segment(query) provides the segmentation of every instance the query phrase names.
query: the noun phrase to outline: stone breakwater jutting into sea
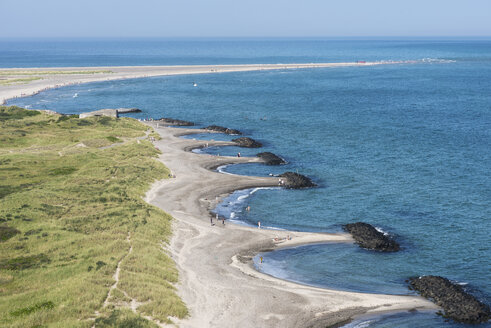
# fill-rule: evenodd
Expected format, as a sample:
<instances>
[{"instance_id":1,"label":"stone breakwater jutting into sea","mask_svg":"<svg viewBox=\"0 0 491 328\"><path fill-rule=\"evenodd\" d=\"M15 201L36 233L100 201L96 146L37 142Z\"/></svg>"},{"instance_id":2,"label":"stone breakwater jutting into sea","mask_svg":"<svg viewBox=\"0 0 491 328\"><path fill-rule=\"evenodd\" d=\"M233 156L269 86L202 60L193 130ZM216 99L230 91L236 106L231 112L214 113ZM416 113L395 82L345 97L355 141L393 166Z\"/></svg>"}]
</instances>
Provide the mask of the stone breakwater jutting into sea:
<instances>
[{"instance_id":1,"label":"stone breakwater jutting into sea","mask_svg":"<svg viewBox=\"0 0 491 328\"><path fill-rule=\"evenodd\" d=\"M0 54L6 67L77 66L100 66L102 61L112 65L163 65L322 62L365 61L383 63L392 58L391 65L361 65L348 67L262 71L156 77L78 84L43 91L32 96L9 100L8 104L75 114L103 108L141 108L142 113L124 114L134 118L165 116L190 121L199 119L196 125L206 127L212 123L237 130L261 143L262 148L245 148L230 140L241 137L235 130L227 134L202 133L191 137L195 142L183 141L183 145L194 145L195 152L221 156L205 159L221 165L211 168L230 175L216 180L227 181L247 176L275 177L285 172L297 172L313 178L318 187L295 190L280 187L245 189L231 194L217 209L222 216L248 226L281 229L265 232L282 236L284 231L333 232L348 237L343 231L343 225L361 221L372 225L376 231L400 244L397 252L372 251L361 244L320 244L277 250L263 254L263 264L254 256L255 267L267 274L312 286L366 293L416 295L416 290L408 291L406 279L417 276L444 276L485 303L489 303L491 254L489 229L490 205L490 102L491 42L487 40L398 39L393 40L271 40L266 43L259 40L194 42L168 41L158 46L154 43L129 42L118 50L116 41L73 43L51 42L49 47L37 42L27 42ZM420 312L366 320L355 327L442 328L465 328L466 324L450 322L432 313ZM264 165L264 152L279 155L278 166ZM224 157L236 157L239 151L242 159L233 159L234 166ZM197 58L189 47L203 50ZM149 75L138 67L138 77ZM371 233L367 230L360 235L365 240Z\"/></svg>"},{"instance_id":2,"label":"stone breakwater jutting into sea","mask_svg":"<svg viewBox=\"0 0 491 328\"><path fill-rule=\"evenodd\" d=\"M467 292L460 286L442 277L428 276L407 278L408 288L416 290L423 296L431 300L443 308L444 313L437 312L458 322L474 324L487 322L491 316L491 311L489 306L483 303ZM380 231L368 223L360 222L346 224L342 227L351 234L360 247L375 251L390 252L400 251L400 245L387 234ZM310 178L298 173L292 172L287 172L277 175L280 179L279 185L284 188L291 189L300 189L316 187L317 185ZM264 165L280 165L285 162L278 156L273 153L257 153L257 157L262 158ZM176 119L162 118L158 121L170 126L194 126L194 122L183 121ZM214 125L204 128L218 133L232 134L242 134L240 131L219 126ZM253 148L259 148L263 145L248 137L240 137L246 142L238 142L240 147ZM224 220L229 218L221 217ZM232 142L237 142L235 138Z\"/></svg>"}]
</instances>

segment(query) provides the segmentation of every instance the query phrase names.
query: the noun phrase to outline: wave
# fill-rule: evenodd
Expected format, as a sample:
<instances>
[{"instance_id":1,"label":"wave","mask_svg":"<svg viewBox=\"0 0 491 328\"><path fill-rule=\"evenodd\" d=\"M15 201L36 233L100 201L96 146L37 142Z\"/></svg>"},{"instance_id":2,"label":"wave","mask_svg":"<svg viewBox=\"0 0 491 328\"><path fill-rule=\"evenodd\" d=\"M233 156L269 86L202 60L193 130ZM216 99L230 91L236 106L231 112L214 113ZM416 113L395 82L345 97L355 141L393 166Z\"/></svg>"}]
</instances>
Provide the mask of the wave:
<instances>
[{"instance_id":1,"label":"wave","mask_svg":"<svg viewBox=\"0 0 491 328\"><path fill-rule=\"evenodd\" d=\"M409 64L428 63L433 64L450 63L454 63L457 61L455 60L436 58L421 58L423 59L407 60L384 60L376 61L376 63L383 64Z\"/></svg>"},{"instance_id":2,"label":"wave","mask_svg":"<svg viewBox=\"0 0 491 328\"><path fill-rule=\"evenodd\" d=\"M376 226L373 227L377 230L377 231L382 233L386 236L389 236L389 233L385 231L381 228Z\"/></svg>"},{"instance_id":3,"label":"wave","mask_svg":"<svg viewBox=\"0 0 491 328\"><path fill-rule=\"evenodd\" d=\"M228 165L223 165L218 167L216 168L218 169L216 169L219 173L231 175L235 175L234 174L227 172L224 170Z\"/></svg>"},{"instance_id":4,"label":"wave","mask_svg":"<svg viewBox=\"0 0 491 328\"><path fill-rule=\"evenodd\" d=\"M246 202L249 197L255 193L260 190L269 190L278 189L278 187L258 187L248 189L238 190L223 199L223 201L216 206L213 212L216 213L230 221L236 223L249 226L256 226L246 222L241 218L241 214L245 211L246 207ZM263 228L267 229L280 230L284 230L276 227L268 227L264 226Z\"/></svg>"},{"instance_id":5,"label":"wave","mask_svg":"<svg viewBox=\"0 0 491 328\"><path fill-rule=\"evenodd\" d=\"M363 320L365 321L360 321L352 323L342 326L342 328L367 328L371 326L371 324L375 322L374 320Z\"/></svg>"},{"instance_id":6,"label":"wave","mask_svg":"<svg viewBox=\"0 0 491 328\"><path fill-rule=\"evenodd\" d=\"M77 98L78 97L78 93L76 93L71 97L73 98Z\"/></svg>"},{"instance_id":7,"label":"wave","mask_svg":"<svg viewBox=\"0 0 491 328\"><path fill-rule=\"evenodd\" d=\"M421 61L427 63L455 63L456 61L457 60L452 60L436 58L424 58L419 61Z\"/></svg>"}]
</instances>

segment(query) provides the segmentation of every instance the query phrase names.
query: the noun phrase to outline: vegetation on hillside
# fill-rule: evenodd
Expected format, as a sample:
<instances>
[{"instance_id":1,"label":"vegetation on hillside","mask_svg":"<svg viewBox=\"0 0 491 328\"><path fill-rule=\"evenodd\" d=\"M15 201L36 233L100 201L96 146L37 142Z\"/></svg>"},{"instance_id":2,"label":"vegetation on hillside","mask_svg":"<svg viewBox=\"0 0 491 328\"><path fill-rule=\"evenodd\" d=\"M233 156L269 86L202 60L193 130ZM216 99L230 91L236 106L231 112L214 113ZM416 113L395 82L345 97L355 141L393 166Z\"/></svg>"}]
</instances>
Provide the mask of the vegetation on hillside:
<instances>
[{"instance_id":1,"label":"vegetation on hillside","mask_svg":"<svg viewBox=\"0 0 491 328\"><path fill-rule=\"evenodd\" d=\"M109 70L77 70L73 71L55 70L51 71L35 70L0 70L0 76L27 75L62 75L85 74L95 74L110 73L114 73Z\"/></svg>"},{"instance_id":2,"label":"vegetation on hillside","mask_svg":"<svg viewBox=\"0 0 491 328\"><path fill-rule=\"evenodd\" d=\"M32 81L42 79L41 77L30 77L26 78L14 78L0 79L0 85L6 85L21 84L25 84Z\"/></svg>"},{"instance_id":3,"label":"vegetation on hillside","mask_svg":"<svg viewBox=\"0 0 491 328\"><path fill-rule=\"evenodd\" d=\"M95 323L97 327L154 327L156 323L143 317L170 323L169 317L186 317L187 309L175 293L174 285L178 278L174 263L164 249L171 235L171 217L159 209L144 202L142 198L152 182L168 176L168 170L154 158L160 153L146 138L148 127L132 119L122 118L95 117L80 119L74 116L59 116L13 107L0 106L0 326L18 327L92 327ZM114 278L119 266L118 283Z\"/></svg>"}]
</instances>

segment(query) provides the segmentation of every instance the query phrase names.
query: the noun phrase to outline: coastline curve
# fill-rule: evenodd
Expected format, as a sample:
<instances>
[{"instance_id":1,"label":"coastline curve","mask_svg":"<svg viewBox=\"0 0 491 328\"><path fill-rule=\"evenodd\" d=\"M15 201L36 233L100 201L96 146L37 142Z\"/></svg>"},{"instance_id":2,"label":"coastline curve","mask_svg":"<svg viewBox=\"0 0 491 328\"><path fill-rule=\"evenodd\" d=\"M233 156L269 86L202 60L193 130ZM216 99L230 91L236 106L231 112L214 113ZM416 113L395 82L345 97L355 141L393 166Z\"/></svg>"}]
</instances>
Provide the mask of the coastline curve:
<instances>
[{"instance_id":1,"label":"coastline curve","mask_svg":"<svg viewBox=\"0 0 491 328\"><path fill-rule=\"evenodd\" d=\"M420 309L439 309L436 305L418 296L371 294L334 290L308 286L276 278L257 271L252 264L252 257L262 251L313 243L354 242L348 234L328 234L258 229L246 226L211 222L210 212L224 196L236 190L257 187L278 186L278 179L270 177L256 177L222 174L211 170L221 165L252 162L260 162L255 158L242 158L196 154L189 151L207 141L178 138L187 132L180 128L156 126L156 122L145 122L163 137L154 144L163 151L159 159L172 171L176 178L155 182L145 199L175 217L174 234L170 247L171 254L179 269L181 280L177 291L191 311L191 317L178 323L181 327L228 326L231 321L243 327L274 327L280 325L287 327L309 326L323 327L341 323L360 315ZM201 131L194 129L189 129L196 133Z\"/></svg>"}]
</instances>

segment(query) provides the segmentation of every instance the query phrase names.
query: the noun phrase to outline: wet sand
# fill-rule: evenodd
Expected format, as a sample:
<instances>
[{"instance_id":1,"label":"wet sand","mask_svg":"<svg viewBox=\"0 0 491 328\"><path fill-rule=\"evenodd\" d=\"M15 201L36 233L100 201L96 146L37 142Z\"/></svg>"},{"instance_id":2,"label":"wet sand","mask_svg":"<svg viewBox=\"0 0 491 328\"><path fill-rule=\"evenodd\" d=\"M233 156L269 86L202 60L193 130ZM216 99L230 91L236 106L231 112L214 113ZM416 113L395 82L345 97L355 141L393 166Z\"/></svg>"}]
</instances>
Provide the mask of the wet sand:
<instances>
[{"instance_id":1,"label":"wet sand","mask_svg":"<svg viewBox=\"0 0 491 328\"><path fill-rule=\"evenodd\" d=\"M180 275L178 293L190 309L190 318L176 322L183 327L324 327L343 322L359 315L416 309L436 309L434 304L418 296L402 296L348 292L312 287L286 281L258 272L253 266L252 257L259 252L285 247L313 243L354 242L348 234L328 234L270 230L219 222L210 223L210 212L222 198L235 190L256 187L278 186L278 177L252 177L217 173L208 169L225 164L257 162L258 158L217 156L192 153L187 150L203 146L203 141L178 138L179 135L195 132L210 132L203 130L187 129L159 126L154 122L148 122L163 138L154 144L163 152L159 159L169 168L176 177L156 182L146 196L148 202L159 207L174 217L174 234L168 250L177 265ZM285 240L288 235L292 240Z\"/></svg>"}]
</instances>

